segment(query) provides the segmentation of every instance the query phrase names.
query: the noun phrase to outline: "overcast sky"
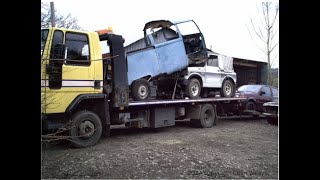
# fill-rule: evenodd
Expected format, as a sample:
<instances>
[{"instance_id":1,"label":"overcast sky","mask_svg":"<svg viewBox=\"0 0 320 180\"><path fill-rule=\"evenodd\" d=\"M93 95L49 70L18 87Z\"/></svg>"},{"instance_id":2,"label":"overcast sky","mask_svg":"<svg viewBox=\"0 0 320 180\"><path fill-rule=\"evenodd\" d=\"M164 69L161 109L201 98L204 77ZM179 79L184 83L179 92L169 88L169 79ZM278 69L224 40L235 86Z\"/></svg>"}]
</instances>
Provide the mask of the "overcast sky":
<instances>
[{"instance_id":1,"label":"overcast sky","mask_svg":"<svg viewBox=\"0 0 320 180\"><path fill-rule=\"evenodd\" d=\"M42 2L53 2L58 13L63 15L68 13L77 18L80 26L84 29L92 31L103 29L109 27L113 27L114 33L122 35L125 39L125 45L126 45L142 37L144 24L149 21L162 19L169 20L178 20L193 19L197 24L204 35L207 47L214 51L225 55L262 61L265 56L257 46L258 41L252 33L253 39L251 38L246 26L251 27L250 18L256 19L259 23L257 5L260 5L261 0L157 0L159 1L151 0L42 0ZM276 58L274 67L278 67L278 58ZM269 0L273 2L280 2L277 0ZM278 35L275 41L279 41ZM277 29L279 24L277 20ZM278 53L278 47L275 52Z\"/></svg>"}]
</instances>

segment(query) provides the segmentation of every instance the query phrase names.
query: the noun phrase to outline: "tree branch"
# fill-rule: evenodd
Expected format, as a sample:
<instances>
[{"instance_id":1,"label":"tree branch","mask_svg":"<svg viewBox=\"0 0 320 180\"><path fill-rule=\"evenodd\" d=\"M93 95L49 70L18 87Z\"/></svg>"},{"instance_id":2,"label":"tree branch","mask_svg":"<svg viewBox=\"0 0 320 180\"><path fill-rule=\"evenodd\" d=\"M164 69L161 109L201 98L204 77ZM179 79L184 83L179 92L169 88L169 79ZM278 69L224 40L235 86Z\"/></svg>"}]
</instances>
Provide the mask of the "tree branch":
<instances>
[{"instance_id":1,"label":"tree branch","mask_svg":"<svg viewBox=\"0 0 320 180\"><path fill-rule=\"evenodd\" d=\"M260 39L261 40L265 43L267 43L260 35L256 30L256 29L253 23L253 22L251 18L251 23L254 31L255 33Z\"/></svg>"},{"instance_id":2,"label":"tree branch","mask_svg":"<svg viewBox=\"0 0 320 180\"><path fill-rule=\"evenodd\" d=\"M271 48L270 53L274 50L274 48L280 43L277 43Z\"/></svg>"},{"instance_id":3,"label":"tree branch","mask_svg":"<svg viewBox=\"0 0 320 180\"><path fill-rule=\"evenodd\" d=\"M69 14L65 16L55 13L55 15L56 27L60 27L70 29L70 28L78 30L82 28L78 25L78 20L74 17L71 16L71 14ZM51 14L50 7L49 5L45 3L41 3L41 26L42 28L46 27L50 27L51 23L51 17L50 19ZM56 12L56 10L54 11Z\"/></svg>"},{"instance_id":4,"label":"tree branch","mask_svg":"<svg viewBox=\"0 0 320 180\"><path fill-rule=\"evenodd\" d=\"M261 23L260 27L258 26L260 23L258 25L253 22L252 18L250 18L251 26L252 26L252 30L259 39L265 44L265 48L261 48L261 47L257 45L258 49L259 49L265 54L265 58L263 58L268 64L268 70L267 75L268 79L268 83L272 83L273 79L273 78L271 74L271 65L275 64L276 55L271 62L272 53L279 43L278 42L274 45L273 46L275 39L277 33L278 35L278 29L274 29L278 17L279 11L277 3L276 6L275 13L274 15L272 11L273 9L272 7L273 3L269 2L261 2L260 6L261 10L259 9L257 4L257 8L259 15L259 19ZM250 34L252 40L253 39L250 31L247 25L247 28ZM265 29L266 31L263 30Z\"/></svg>"},{"instance_id":5,"label":"tree branch","mask_svg":"<svg viewBox=\"0 0 320 180\"><path fill-rule=\"evenodd\" d=\"M250 31L248 26L247 25L246 23L245 25L249 33L251 39L253 40L253 38Z\"/></svg>"},{"instance_id":6,"label":"tree branch","mask_svg":"<svg viewBox=\"0 0 320 180\"><path fill-rule=\"evenodd\" d=\"M279 10L279 6L277 5L276 4L276 8L275 12L276 10L275 14L276 13L272 21L271 26L272 28L274 24L276 19L277 19L278 14Z\"/></svg>"}]
</instances>

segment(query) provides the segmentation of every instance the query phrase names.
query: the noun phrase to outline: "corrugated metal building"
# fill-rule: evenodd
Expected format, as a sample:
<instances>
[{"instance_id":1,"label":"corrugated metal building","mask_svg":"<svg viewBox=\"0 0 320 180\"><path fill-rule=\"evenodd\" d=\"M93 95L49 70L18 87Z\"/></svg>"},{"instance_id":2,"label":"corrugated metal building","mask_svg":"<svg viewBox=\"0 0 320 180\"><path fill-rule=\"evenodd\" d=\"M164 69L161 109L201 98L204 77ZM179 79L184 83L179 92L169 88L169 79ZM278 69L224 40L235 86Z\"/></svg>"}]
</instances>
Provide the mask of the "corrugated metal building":
<instances>
[{"instance_id":1,"label":"corrugated metal building","mask_svg":"<svg viewBox=\"0 0 320 180\"><path fill-rule=\"evenodd\" d=\"M234 57L233 58L234 62L233 60L234 69L237 74L237 85L238 87L242 85L249 84L267 84L267 64L268 63L255 60L245 59Z\"/></svg>"}]
</instances>

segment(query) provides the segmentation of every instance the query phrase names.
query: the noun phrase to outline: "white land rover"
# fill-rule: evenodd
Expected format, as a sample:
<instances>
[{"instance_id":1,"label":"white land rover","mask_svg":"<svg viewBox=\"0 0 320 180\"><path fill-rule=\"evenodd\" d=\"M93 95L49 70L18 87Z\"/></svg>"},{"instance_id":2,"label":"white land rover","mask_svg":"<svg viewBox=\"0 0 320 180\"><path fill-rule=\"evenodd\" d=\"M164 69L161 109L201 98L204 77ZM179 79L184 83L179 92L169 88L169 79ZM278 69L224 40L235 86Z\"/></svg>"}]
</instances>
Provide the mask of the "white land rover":
<instances>
[{"instance_id":1,"label":"white land rover","mask_svg":"<svg viewBox=\"0 0 320 180\"><path fill-rule=\"evenodd\" d=\"M236 74L233 68L233 58L223 55L215 53L211 51L208 51L209 59L205 62L198 64L190 65L188 68L188 74L184 77L187 82L185 91L188 97L190 98L207 97L216 92L220 90L220 96L225 97L232 97L235 95L236 79Z\"/></svg>"}]
</instances>

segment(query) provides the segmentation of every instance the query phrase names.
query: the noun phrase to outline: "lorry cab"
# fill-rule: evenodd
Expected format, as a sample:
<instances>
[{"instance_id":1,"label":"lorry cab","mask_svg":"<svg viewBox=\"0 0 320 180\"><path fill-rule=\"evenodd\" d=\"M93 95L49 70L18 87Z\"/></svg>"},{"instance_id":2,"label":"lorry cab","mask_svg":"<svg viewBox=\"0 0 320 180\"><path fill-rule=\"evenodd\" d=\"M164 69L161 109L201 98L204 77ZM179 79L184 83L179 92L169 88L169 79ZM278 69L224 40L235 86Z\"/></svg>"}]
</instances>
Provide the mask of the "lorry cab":
<instances>
[{"instance_id":1,"label":"lorry cab","mask_svg":"<svg viewBox=\"0 0 320 180\"><path fill-rule=\"evenodd\" d=\"M41 30L41 70L42 104L43 113L60 113L65 112L72 103L79 95L88 94L92 96L99 94L108 94L112 88L118 89L117 95L126 98L127 95L119 95L127 91L127 63L125 57L122 36L116 35L105 30L93 32L82 31L59 28L47 28ZM103 58L101 44L103 41L107 42L110 48L110 58ZM126 106L128 100L122 99L122 102L113 101L115 106ZM112 71L121 71L124 73L111 73L107 68L108 64L113 66ZM112 74L112 81L107 82L108 74ZM118 59L116 63L113 62Z\"/></svg>"},{"instance_id":2,"label":"lorry cab","mask_svg":"<svg viewBox=\"0 0 320 180\"><path fill-rule=\"evenodd\" d=\"M127 68L127 62L125 56L122 36L105 31L90 32L51 27L52 28L41 29L41 108L42 128L45 133L63 127L68 130L72 141L75 142L75 146L82 147L88 146L96 143L102 134L108 134L110 128L109 107L126 107L128 103ZM110 48L109 58L105 59L102 58L101 41L106 41ZM108 65L112 65L112 70L107 69ZM111 74L112 78L106 77Z\"/></svg>"},{"instance_id":3,"label":"lorry cab","mask_svg":"<svg viewBox=\"0 0 320 180\"><path fill-rule=\"evenodd\" d=\"M100 45L96 42L100 42L97 33L93 32L88 32L58 28L41 29L41 76L42 98L42 109L43 113L58 113L65 112L69 104L80 94L94 94L102 92L103 82L103 74L102 61L94 61L102 58Z\"/></svg>"}]
</instances>

